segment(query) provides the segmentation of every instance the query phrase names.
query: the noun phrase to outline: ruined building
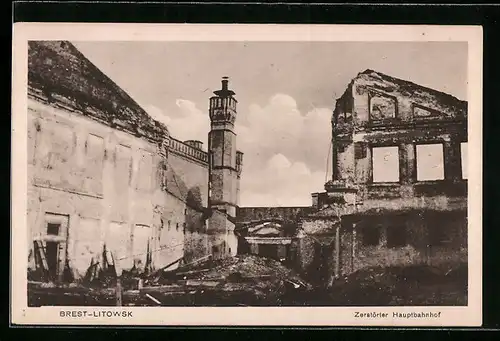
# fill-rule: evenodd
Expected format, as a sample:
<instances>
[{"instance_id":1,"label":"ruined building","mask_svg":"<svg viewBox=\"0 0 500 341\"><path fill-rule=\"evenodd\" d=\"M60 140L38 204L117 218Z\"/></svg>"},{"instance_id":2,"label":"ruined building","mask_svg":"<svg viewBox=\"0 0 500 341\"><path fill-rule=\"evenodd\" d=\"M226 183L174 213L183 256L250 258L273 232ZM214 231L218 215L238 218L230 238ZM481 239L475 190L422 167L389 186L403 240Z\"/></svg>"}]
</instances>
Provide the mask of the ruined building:
<instances>
[{"instance_id":1,"label":"ruined building","mask_svg":"<svg viewBox=\"0 0 500 341\"><path fill-rule=\"evenodd\" d=\"M433 265L467 262L467 102L437 91L370 70L366 70L353 79L342 96L337 100L332 119L332 179L326 183L324 192L312 194L312 207L294 208L295 229L292 233L284 228L286 219L273 219L273 214L285 208L240 208L239 226L242 230L242 240L247 240L249 252L269 254L275 253L286 243L293 252L287 256L294 266L327 285L335 278L368 266L383 266L425 263ZM268 246L258 249L263 244L275 247L271 253Z\"/></svg>"},{"instance_id":2,"label":"ruined building","mask_svg":"<svg viewBox=\"0 0 500 341\"><path fill-rule=\"evenodd\" d=\"M192 262L209 257L224 257L236 254L237 246L233 231L239 192L239 182L242 166L242 153L236 150L236 136L233 131L236 114L236 101L226 78L222 82L222 89L214 92L207 117L212 122L207 152L199 141L180 141L171 136L166 126L154 120L129 96L98 69L70 43L64 41L36 42L32 40L29 44L28 107L28 207L27 217L29 254L29 273L38 279L45 273L47 280L82 279L92 265L109 256L120 269L152 270Z\"/></svg>"}]
</instances>

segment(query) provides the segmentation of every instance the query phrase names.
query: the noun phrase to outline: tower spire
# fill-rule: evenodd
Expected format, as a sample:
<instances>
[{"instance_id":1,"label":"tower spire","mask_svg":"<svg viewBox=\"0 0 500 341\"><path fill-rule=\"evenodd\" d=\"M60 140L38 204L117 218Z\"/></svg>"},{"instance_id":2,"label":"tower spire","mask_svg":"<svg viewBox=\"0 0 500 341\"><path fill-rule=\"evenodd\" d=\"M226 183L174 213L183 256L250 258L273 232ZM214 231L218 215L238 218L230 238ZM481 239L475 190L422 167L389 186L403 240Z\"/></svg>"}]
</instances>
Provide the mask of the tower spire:
<instances>
[{"instance_id":1,"label":"tower spire","mask_svg":"<svg viewBox=\"0 0 500 341\"><path fill-rule=\"evenodd\" d=\"M229 77L225 76L223 77L222 78L222 82L221 80L222 86L222 90L228 91L228 87Z\"/></svg>"},{"instance_id":2,"label":"tower spire","mask_svg":"<svg viewBox=\"0 0 500 341\"><path fill-rule=\"evenodd\" d=\"M219 97L224 98L231 97L235 95L235 92L229 89L228 82L229 84L229 77L225 76L223 76L221 82L221 89L219 90L214 91L214 94Z\"/></svg>"}]
</instances>

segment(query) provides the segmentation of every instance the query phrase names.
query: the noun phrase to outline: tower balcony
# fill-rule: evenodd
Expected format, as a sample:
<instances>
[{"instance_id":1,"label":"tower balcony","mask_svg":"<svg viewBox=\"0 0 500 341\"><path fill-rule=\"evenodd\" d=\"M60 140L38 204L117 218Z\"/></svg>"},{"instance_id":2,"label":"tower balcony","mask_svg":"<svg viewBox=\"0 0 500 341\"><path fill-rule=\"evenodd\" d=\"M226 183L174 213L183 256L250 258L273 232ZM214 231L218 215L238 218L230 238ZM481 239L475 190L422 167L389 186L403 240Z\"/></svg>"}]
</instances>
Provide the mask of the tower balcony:
<instances>
[{"instance_id":1,"label":"tower balcony","mask_svg":"<svg viewBox=\"0 0 500 341\"><path fill-rule=\"evenodd\" d=\"M224 97L214 96L210 98L209 105L209 109L212 110L231 110L236 111L237 100L233 97Z\"/></svg>"},{"instance_id":2,"label":"tower balcony","mask_svg":"<svg viewBox=\"0 0 500 341\"><path fill-rule=\"evenodd\" d=\"M222 85L220 90L214 91L214 96L211 97L209 101L209 116L212 121L218 121L234 123L236 116L236 112L237 100L234 98L235 92L228 88L228 77L223 77L222 81Z\"/></svg>"}]
</instances>

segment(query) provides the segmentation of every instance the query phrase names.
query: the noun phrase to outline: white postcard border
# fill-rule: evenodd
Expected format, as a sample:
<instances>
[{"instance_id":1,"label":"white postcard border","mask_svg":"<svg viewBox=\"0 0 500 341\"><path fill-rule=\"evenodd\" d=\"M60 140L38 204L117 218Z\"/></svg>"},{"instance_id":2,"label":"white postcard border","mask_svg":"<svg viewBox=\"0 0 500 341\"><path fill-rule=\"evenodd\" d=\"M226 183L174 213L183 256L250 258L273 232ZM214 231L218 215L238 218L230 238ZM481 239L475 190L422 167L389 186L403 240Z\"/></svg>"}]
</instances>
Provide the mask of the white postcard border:
<instances>
[{"instance_id":1,"label":"white postcard border","mask_svg":"<svg viewBox=\"0 0 500 341\"><path fill-rule=\"evenodd\" d=\"M202 326L234 325L257 326L478 326L482 324L482 63L482 26L370 25L260 25L132 24L49 23L15 23L13 34L12 133L11 262L11 324L71 325L155 325L174 326L179 325ZM27 189L27 40L114 41L327 41L391 41L395 42L414 41L459 41L468 42L468 63L469 147L473 152L469 153L468 208L469 219L468 248L469 269L468 306L462 307L218 307L43 307L27 307L27 237L26 233ZM387 317L355 317L357 313L386 313ZM417 318L418 313L433 313L437 317ZM396 319L394 313L406 314L413 313Z\"/></svg>"}]
</instances>

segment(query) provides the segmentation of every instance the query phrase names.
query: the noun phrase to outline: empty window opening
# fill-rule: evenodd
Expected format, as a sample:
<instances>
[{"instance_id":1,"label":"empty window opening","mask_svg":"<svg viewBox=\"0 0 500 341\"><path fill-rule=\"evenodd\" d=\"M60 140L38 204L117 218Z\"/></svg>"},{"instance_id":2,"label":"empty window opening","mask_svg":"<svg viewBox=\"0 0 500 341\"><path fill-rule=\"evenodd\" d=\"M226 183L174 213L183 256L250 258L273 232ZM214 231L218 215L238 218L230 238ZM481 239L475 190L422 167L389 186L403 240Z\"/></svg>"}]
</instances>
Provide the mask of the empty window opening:
<instances>
[{"instance_id":1,"label":"empty window opening","mask_svg":"<svg viewBox=\"0 0 500 341\"><path fill-rule=\"evenodd\" d=\"M391 226L387 228L387 247L392 248L399 247L403 247L407 245L407 239L406 230L405 226Z\"/></svg>"},{"instance_id":2,"label":"empty window opening","mask_svg":"<svg viewBox=\"0 0 500 341\"><path fill-rule=\"evenodd\" d=\"M373 181L374 183L395 182L399 182L399 148L396 146L389 147L374 147L372 150L372 161Z\"/></svg>"},{"instance_id":3,"label":"empty window opening","mask_svg":"<svg viewBox=\"0 0 500 341\"><path fill-rule=\"evenodd\" d=\"M67 230L69 221L69 217L67 215L63 215L50 213L45 213L45 221L44 250L48 273L50 281L56 281L60 280L64 270L66 247L65 237L67 234Z\"/></svg>"},{"instance_id":4,"label":"empty window opening","mask_svg":"<svg viewBox=\"0 0 500 341\"><path fill-rule=\"evenodd\" d=\"M395 118L396 114L396 104L394 99L389 97L381 96L375 96L370 99L370 118L373 120L381 120L386 119Z\"/></svg>"},{"instance_id":5,"label":"empty window opening","mask_svg":"<svg viewBox=\"0 0 500 341\"><path fill-rule=\"evenodd\" d=\"M356 159L362 159L366 158L367 154L367 147L366 143L361 142L357 142L354 144L355 158Z\"/></svg>"},{"instance_id":6,"label":"empty window opening","mask_svg":"<svg viewBox=\"0 0 500 341\"><path fill-rule=\"evenodd\" d=\"M468 144L467 142L463 142L462 144L461 142L461 161L462 175L462 179L468 179Z\"/></svg>"},{"instance_id":7,"label":"empty window opening","mask_svg":"<svg viewBox=\"0 0 500 341\"><path fill-rule=\"evenodd\" d=\"M362 239L363 245L368 246L375 246L379 245L380 241L380 228L381 227L378 226L374 227L365 227L363 230L362 235Z\"/></svg>"},{"instance_id":8,"label":"empty window opening","mask_svg":"<svg viewBox=\"0 0 500 341\"><path fill-rule=\"evenodd\" d=\"M417 181L444 180L444 167L443 144L427 144L423 145L416 145Z\"/></svg>"}]
</instances>

